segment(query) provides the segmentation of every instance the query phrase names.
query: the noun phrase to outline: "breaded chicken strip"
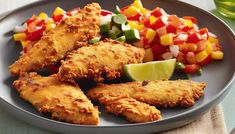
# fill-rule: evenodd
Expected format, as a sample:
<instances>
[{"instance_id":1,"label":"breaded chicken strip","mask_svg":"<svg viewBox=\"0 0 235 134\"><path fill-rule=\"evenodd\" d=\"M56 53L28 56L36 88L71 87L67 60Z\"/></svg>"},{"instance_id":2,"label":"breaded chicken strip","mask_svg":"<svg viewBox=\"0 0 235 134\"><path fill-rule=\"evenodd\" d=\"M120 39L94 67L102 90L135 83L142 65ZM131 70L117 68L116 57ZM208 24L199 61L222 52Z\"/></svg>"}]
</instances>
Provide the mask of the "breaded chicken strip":
<instances>
[{"instance_id":1,"label":"breaded chicken strip","mask_svg":"<svg viewBox=\"0 0 235 134\"><path fill-rule=\"evenodd\" d=\"M88 97L94 100L97 100L103 96L112 94L113 95L128 95L133 98L139 101L147 103L151 105L157 106L160 107L175 107L179 106L184 107L189 107L194 105L196 100L197 100L202 96L204 95L204 89L206 86L206 84L202 82L201 83L192 81L193 80L185 80L165 81L158 80L154 81L132 82L120 84L102 85L96 87L88 91Z\"/></svg>"},{"instance_id":2,"label":"breaded chicken strip","mask_svg":"<svg viewBox=\"0 0 235 134\"><path fill-rule=\"evenodd\" d=\"M89 46L83 47L70 53L67 57L68 58L64 61L59 69L59 73L58 74L59 78L63 81L72 81L75 79L91 79L97 82L101 82L105 79L108 80L112 80L123 76L124 75L123 68L125 64L137 63L141 63L143 61L144 55L144 50L141 48L137 48L126 43L124 43L109 39L104 40Z\"/></svg>"},{"instance_id":3,"label":"breaded chicken strip","mask_svg":"<svg viewBox=\"0 0 235 134\"><path fill-rule=\"evenodd\" d=\"M22 98L31 103L34 107L38 109L39 112L46 113L51 113L52 118L54 119L76 124L97 125L99 122L99 116L98 118L99 113L96 107L94 107L90 100L86 97L78 86L72 85L68 83L59 81L56 75L53 75L48 77L44 77L40 76L35 73L28 74L24 74L20 76L19 80L14 81L13 85L17 90Z\"/></svg>"},{"instance_id":4,"label":"breaded chicken strip","mask_svg":"<svg viewBox=\"0 0 235 134\"><path fill-rule=\"evenodd\" d=\"M99 27L101 7L97 3L93 3L86 6L75 15L64 20L55 28L44 35L34 46L29 52L20 57L21 58L9 67L10 72L15 75L19 75L21 72L25 72L36 71L44 66L53 64L64 58L67 52L83 46L87 44L87 40L91 39L99 34Z\"/></svg>"},{"instance_id":5,"label":"breaded chicken strip","mask_svg":"<svg viewBox=\"0 0 235 134\"><path fill-rule=\"evenodd\" d=\"M116 115L120 115L125 116L128 121L137 123L148 122L158 120L161 118L160 111L158 110L153 106L151 106L145 103L140 102L134 99L127 96L112 96L106 95L108 96L101 97L99 100L103 105L104 103L106 111L110 113L114 113Z\"/></svg>"}]
</instances>

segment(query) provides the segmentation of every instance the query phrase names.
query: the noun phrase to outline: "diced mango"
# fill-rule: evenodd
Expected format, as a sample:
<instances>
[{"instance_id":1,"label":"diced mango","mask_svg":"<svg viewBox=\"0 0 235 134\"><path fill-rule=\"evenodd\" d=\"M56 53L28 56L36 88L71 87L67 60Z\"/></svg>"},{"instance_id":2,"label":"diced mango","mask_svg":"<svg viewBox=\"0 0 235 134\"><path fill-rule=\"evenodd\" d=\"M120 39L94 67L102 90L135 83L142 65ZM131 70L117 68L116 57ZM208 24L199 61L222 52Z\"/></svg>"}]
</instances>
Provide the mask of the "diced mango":
<instances>
[{"instance_id":1,"label":"diced mango","mask_svg":"<svg viewBox=\"0 0 235 134\"><path fill-rule=\"evenodd\" d=\"M128 21L128 26L129 24L130 28L136 29L140 31L141 30L145 27L144 26L143 24L139 24L138 22L132 21Z\"/></svg>"},{"instance_id":2,"label":"diced mango","mask_svg":"<svg viewBox=\"0 0 235 134\"><path fill-rule=\"evenodd\" d=\"M208 54L211 54L213 52L213 48L211 43L208 41L206 43L206 49L205 49Z\"/></svg>"},{"instance_id":3,"label":"diced mango","mask_svg":"<svg viewBox=\"0 0 235 134\"><path fill-rule=\"evenodd\" d=\"M212 59L217 60L222 60L224 55L225 54L221 51L214 51L216 52L212 52Z\"/></svg>"},{"instance_id":4,"label":"diced mango","mask_svg":"<svg viewBox=\"0 0 235 134\"><path fill-rule=\"evenodd\" d=\"M60 7L56 7L53 13L54 16L57 16L65 13L65 11L61 8Z\"/></svg>"},{"instance_id":5,"label":"diced mango","mask_svg":"<svg viewBox=\"0 0 235 134\"><path fill-rule=\"evenodd\" d=\"M148 62L153 60L154 58L153 53L151 48L147 48L149 49L145 49L145 53L144 62Z\"/></svg>"},{"instance_id":6,"label":"diced mango","mask_svg":"<svg viewBox=\"0 0 235 134\"><path fill-rule=\"evenodd\" d=\"M134 15L140 12L140 10L134 6L130 6L122 12L125 16L129 17Z\"/></svg>"},{"instance_id":7,"label":"diced mango","mask_svg":"<svg viewBox=\"0 0 235 134\"><path fill-rule=\"evenodd\" d=\"M156 31L160 37L161 36L167 34L167 31L166 26L164 26L162 27L157 29Z\"/></svg>"},{"instance_id":8,"label":"diced mango","mask_svg":"<svg viewBox=\"0 0 235 134\"><path fill-rule=\"evenodd\" d=\"M189 26L187 27L192 27L193 25L192 21L190 20L184 19L183 21L184 25Z\"/></svg>"},{"instance_id":9,"label":"diced mango","mask_svg":"<svg viewBox=\"0 0 235 134\"><path fill-rule=\"evenodd\" d=\"M160 37L160 42L163 46L167 46L173 44L173 37L172 33L169 33Z\"/></svg>"},{"instance_id":10,"label":"diced mango","mask_svg":"<svg viewBox=\"0 0 235 134\"><path fill-rule=\"evenodd\" d=\"M14 42L15 41L22 41L26 39L26 34L24 33L17 33L13 35Z\"/></svg>"},{"instance_id":11,"label":"diced mango","mask_svg":"<svg viewBox=\"0 0 235 134\"><path fill-rule=\"evenodd\" d=\"M188 44L186 43L182 43L184 44L178 44L180 52L181 51L187 52L188 50Z\"/></svg>"},{"instance_id":12,"label":"diced mango","mask_svg":"<svg viewBox=\"0 0 235 134\"><path fill-rule=\"evenodd\" d=\"M196 61L197 63L201 62L207 58L208 57L208 53L204 50L196 54Z\"/></svg>"},{"instance_id":13,"label":"diced mango","mask_svg":"<svg viewBox=\"0 0 235 134\"><path fill-rule=\"evenodd\" d=\"M41 12L38 16L40 19L45 20L47 17L48 19L48 15L44 12Z\"/></svg>"},{"instance_id":14,"label":"diced mango","mask_svg":"<svg viewBox=\"0 0 235 134\"><path fill-rule=\"evenodd\" d=\"M148 41L148 43L150 43L154 40L156 33L157 32L151 29L148 29L146 33L146 38Z\"/></svg>"},{"instance_id":15,"label":"diced mango","mask_svg":"<svg viewBox=\"0 0 235 134\"><path fill-rule=\"evenodd\" d=\"M210 43L215 44L219 44L219 40L217 38L209 36L208 40L209 40Z\"/></svg>"},{"instance_id":16,"label":"diced mango","mask_svg":"<svg viewBox=\"0 0 235 134\"><path fill-rule=\"evenodd\" d=\"M197 51L197 45L194 43L187 43L188 52L189 51L193 52Z\"/></svg>"}]
</instances>

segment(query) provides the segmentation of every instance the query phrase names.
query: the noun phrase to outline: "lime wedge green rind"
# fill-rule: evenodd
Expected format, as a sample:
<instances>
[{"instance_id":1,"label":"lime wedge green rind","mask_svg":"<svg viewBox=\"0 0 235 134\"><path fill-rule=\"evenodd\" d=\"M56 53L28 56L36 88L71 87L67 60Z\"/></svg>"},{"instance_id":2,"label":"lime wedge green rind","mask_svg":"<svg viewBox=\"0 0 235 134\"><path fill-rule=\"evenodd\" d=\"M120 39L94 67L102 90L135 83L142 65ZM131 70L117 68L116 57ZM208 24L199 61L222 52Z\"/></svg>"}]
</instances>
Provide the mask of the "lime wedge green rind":
<instances>
[{"instance_id":1,"label":"lime wedge green rind","mask_svg":"<svg viewBox=\"0 0 235 134\"><path fill-rule=\"evenodd\" d=\"M175 67L176 59L168 59L170 60L158 61L154 61L145 63L137 64L129 64L124 66L124 71L127 77L128 77L132 80L136 81L153 80L165 80L170 79L175 69Z\"/></svg>"}]
</instances>

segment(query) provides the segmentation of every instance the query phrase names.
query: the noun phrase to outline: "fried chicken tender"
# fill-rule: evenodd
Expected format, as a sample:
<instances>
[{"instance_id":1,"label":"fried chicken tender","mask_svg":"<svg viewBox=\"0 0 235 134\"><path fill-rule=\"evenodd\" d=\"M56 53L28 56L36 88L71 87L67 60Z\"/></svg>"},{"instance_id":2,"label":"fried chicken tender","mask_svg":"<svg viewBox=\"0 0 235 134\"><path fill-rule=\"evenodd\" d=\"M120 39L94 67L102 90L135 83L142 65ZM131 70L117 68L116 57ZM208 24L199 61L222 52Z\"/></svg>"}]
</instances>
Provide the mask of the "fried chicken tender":
<instances>
[{"instance_id":1,"label":"fried chicken tender","mask_svg":"<svg viewBox=\"0 0 235 134\"><path fill-rule=\"evenodd\" d=\"M128 95L133 98L139 101L152 105L159 107L175 107L179 106L184 107L189 107L194 105L196 100L197 100L202 96L204 95L204 89L206 86L206 84L202 82L195 82L191 80L183 80L167 81L158 80L154 81L133 82L118 84L116 84L107 85L107 84L100 85L88 91L87 96L93 100L97 100L102 97L106 95L114 94L115 95Z\"/></svg>"},{"instance_id":2,"label":"fried chicken tender","mask_svg":"<svg viewBox=\"0 0 235 134\"><path fill-rule=\"evenodd\" d=\"M99 122L99 113L96 107L94 107L90 100L86 97L79 87L68 83L59 81L56 75L54 75L47 77L43 77L34 73L30 73L28 74L24 74L20 76L19 80L14 81L13 85L17 90L22 98L31 103L39 112L46 113L50 113L53 119L59 120L71 123L89 125L97 125Z\"/></svg>"},{"instance_id":3,"label":"fried chicken tender","mask_svg":"<svg viewBox=\"0 0 235 134\"><path fill-rule=\"evenodd\" d=\"M106 39L106 40L98 42L98 43L88 46L83 47L70 53L65 61L63 61L58 74L59 78L63 81L72 81L75 79L89 79L93 80L97 82L101 82L105 79L107 80L111 80L124 76L123 68L125 64L137 63L141 63L143 61L144 55L144 50L141 48L137 48L129 44L109 39Z\"/></svg>"},{"instance_id":4,"label":"fried chicken tender","mask_svg":"<svg viewBox=\"0 0 235 134\"><path fill-rule=\"evenodd\" d=\"M15 75L18 75L23 72L37 71L39 69L45 66L54 64L60 60L64 58L67 52L81 47L87 45L87 41L92 38L99 34L100 16L101 8L98 3L93 3L87 5L75 15L65 19L55 28L44 35L34 46L29 52L21 56L20 59L13 64L9 68L10 72Z\"/></svg>"},{"instance_id":5,"label":"fried chicken tender","mask_svg":"<svg viewBox=\"0 0 235 134\"><path fill-rule=\"evenodd\" d=\"M153 106L151 106L145 103L140 102L136 100L125 95L126 96L112 96L106 95L108 96L101 97L98 101L105 105L106 112L113 113L116 115L120 115L125 116L128 121L137 123L148 122L158 120L161 118L160 111Z\"/></svg>"}]
</instances>

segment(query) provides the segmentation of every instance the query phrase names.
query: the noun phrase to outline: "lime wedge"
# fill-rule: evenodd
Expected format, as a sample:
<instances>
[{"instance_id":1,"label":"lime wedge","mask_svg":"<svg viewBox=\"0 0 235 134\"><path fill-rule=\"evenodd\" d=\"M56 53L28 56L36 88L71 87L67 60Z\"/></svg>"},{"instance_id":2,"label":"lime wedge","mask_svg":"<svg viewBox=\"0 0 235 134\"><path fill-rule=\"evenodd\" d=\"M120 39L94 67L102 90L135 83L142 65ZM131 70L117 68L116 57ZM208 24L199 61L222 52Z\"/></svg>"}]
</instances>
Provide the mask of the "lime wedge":
<instances>
[{"instance_id":1,"label":"lime wedge","mask_svg":"<svg viewBox=\"0 0 235 134\"><path fill-rule=\"evenodd\" d=\"M159 61L154 61L145 63L137 64L129 64L124 66L124 71L127 76L131 79L135 81L153 80L165 80L169 79L172 75L174 71L175 67L176 59L171 59L167 60Z\"/></svg>"}]
</instances>

